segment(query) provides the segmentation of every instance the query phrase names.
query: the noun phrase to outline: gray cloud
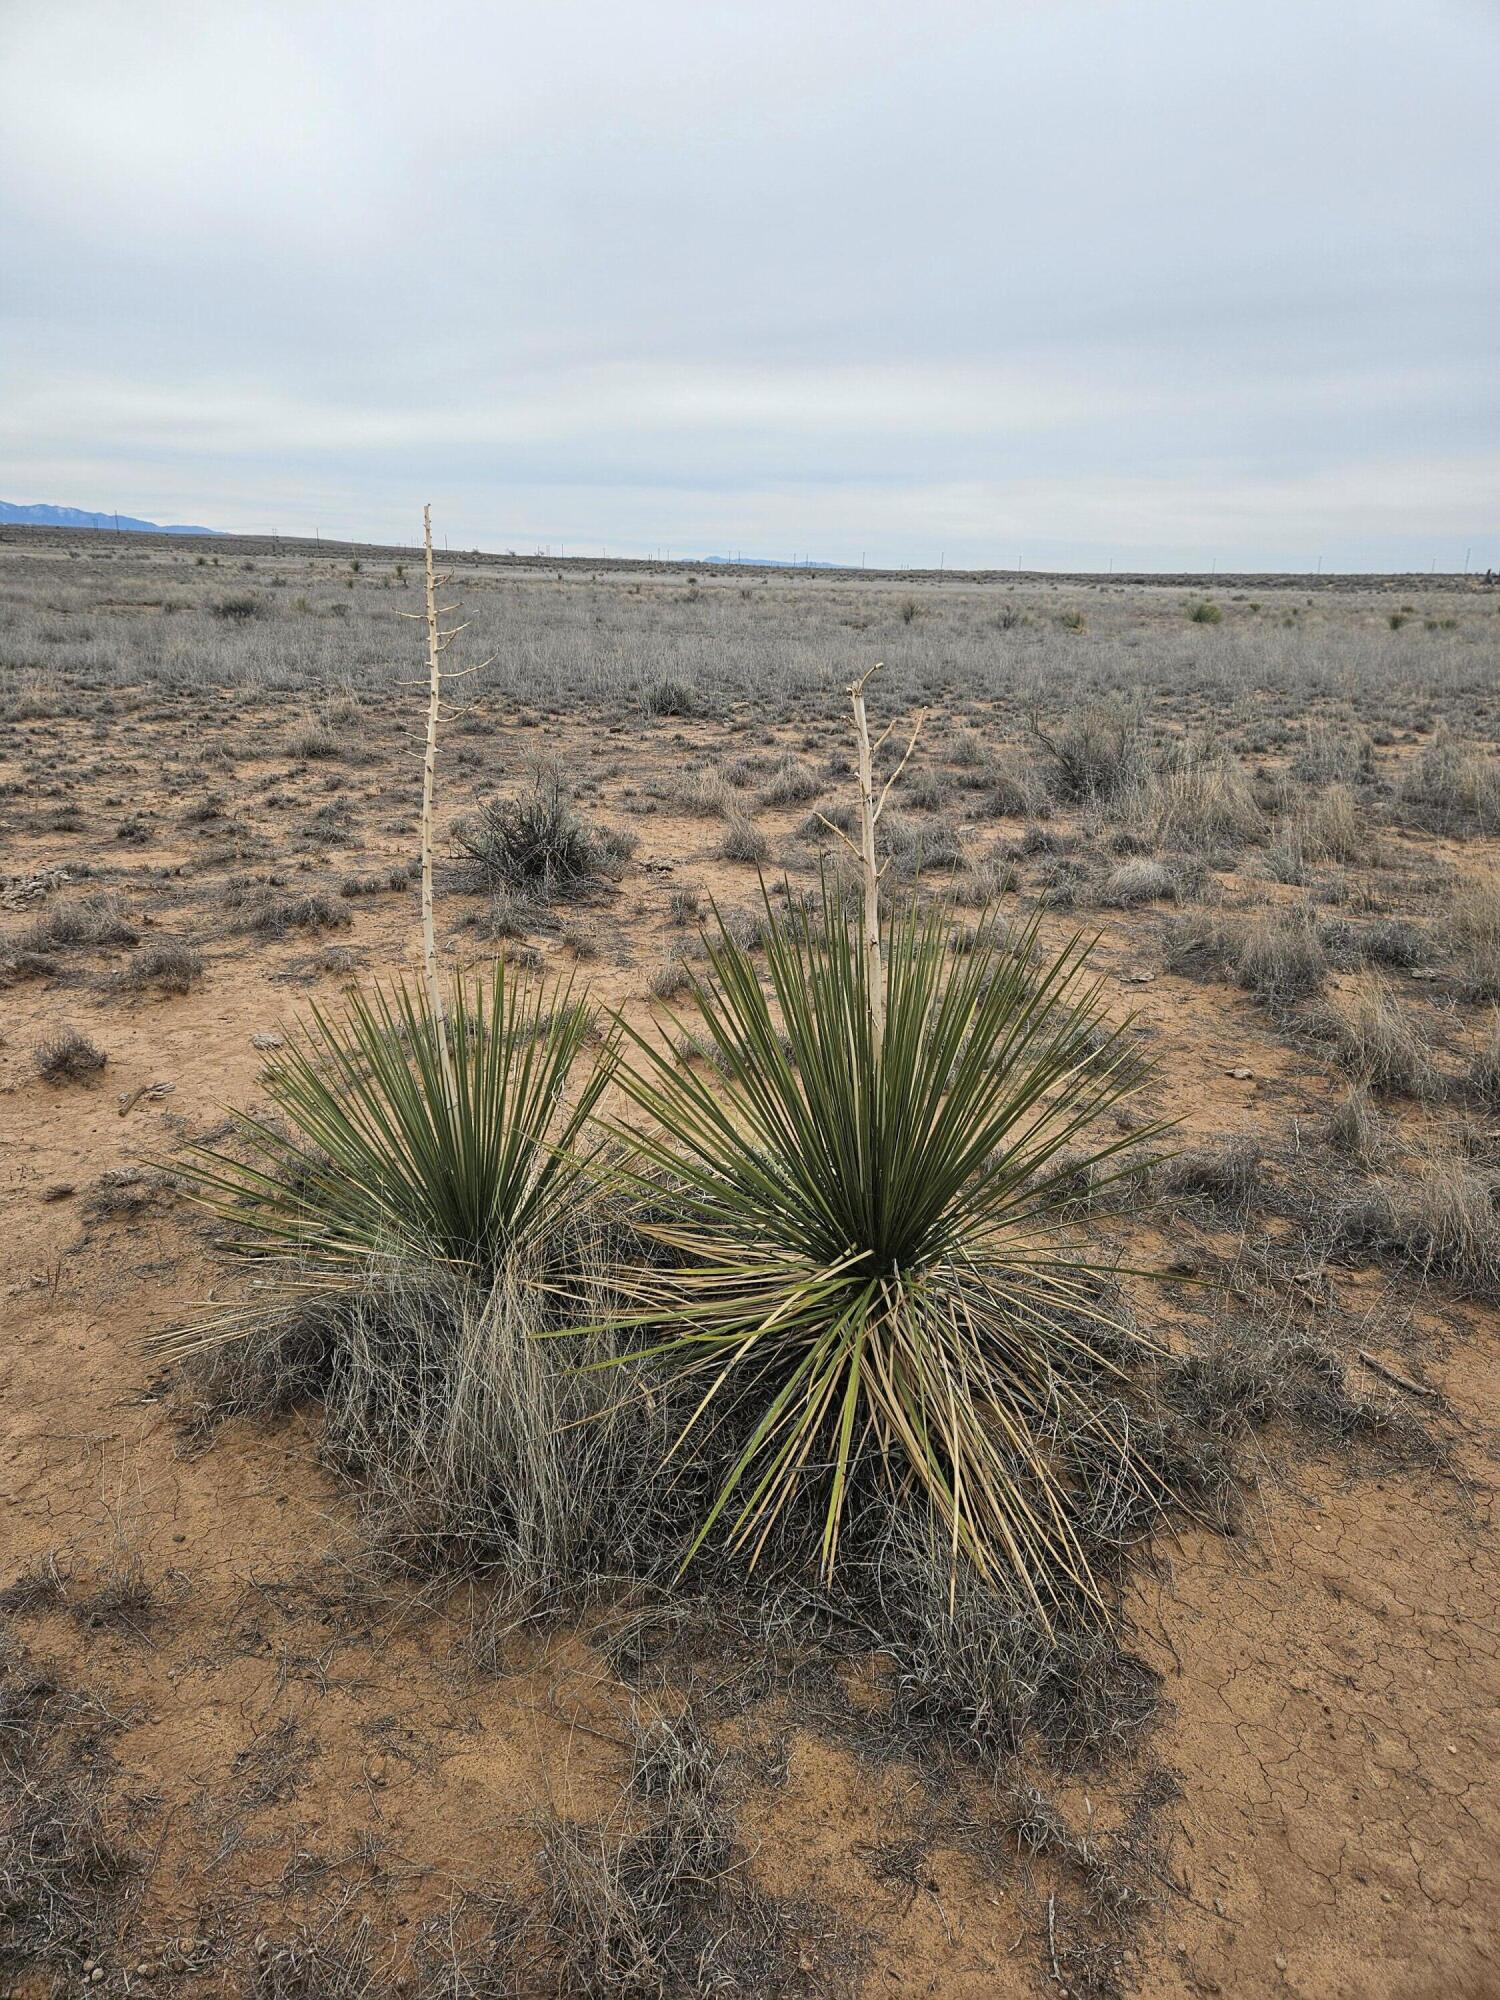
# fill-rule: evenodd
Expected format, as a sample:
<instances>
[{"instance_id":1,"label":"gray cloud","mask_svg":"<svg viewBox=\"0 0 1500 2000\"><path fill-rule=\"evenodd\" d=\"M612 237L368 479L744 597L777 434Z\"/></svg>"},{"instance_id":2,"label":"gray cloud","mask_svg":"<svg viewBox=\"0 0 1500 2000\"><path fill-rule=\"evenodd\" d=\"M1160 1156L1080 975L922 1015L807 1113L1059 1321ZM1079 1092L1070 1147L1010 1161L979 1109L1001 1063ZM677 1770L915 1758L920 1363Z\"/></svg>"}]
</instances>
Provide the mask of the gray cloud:
<instances>
[{"instance_id":1,"label":"gray cloud","mask_svg":"<svg viewBox=\"0 0 1500 2000\"><path fill-rule=\"evenodd\" d=\"M762 552L902 562L1406 567L1500 560L1500 203L1500 10L1459 0L1349 8L1316 0L932 0L931 5L719 4L318 5L12 0L0 23L0 448L4 493L258 528L407 538L428 496L456 543Z\"/></svg>"}]
</instances>

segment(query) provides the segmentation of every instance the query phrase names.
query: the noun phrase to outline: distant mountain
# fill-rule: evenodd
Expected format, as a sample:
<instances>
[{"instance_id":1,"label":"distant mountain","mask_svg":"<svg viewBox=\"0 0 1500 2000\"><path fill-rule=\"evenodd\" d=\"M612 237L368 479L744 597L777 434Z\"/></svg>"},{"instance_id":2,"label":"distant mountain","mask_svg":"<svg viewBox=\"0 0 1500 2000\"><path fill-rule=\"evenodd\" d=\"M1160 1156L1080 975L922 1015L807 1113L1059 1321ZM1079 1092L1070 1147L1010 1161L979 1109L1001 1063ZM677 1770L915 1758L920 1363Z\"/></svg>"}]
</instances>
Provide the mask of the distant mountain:
<instances>
[{"instance_id":1,"label":"distant mountain","mask_svg":"<svg viewBox=\"0 0 1500 2000\"><path fill-rule=\"evenodd\" d=\"M164 525L115 513L100 513L46 504L17 505L0 501L0 524L19 524L81 529L118 530L122 532L148 532L188 535L213 535L221 532L203 527L178 524Z\"/></svg>"}]
</instances>

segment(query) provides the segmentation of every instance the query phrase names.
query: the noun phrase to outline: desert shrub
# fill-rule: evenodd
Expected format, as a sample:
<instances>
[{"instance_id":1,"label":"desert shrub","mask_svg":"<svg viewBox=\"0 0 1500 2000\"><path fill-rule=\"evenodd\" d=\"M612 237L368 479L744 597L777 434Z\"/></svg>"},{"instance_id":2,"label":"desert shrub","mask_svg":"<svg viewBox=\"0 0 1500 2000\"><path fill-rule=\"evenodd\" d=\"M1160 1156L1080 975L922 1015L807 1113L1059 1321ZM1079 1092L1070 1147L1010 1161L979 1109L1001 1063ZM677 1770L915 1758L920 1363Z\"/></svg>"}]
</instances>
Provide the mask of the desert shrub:
<instances>
[{"instance_id":1,"label":"desert shrub","mask_svg":"<svg viewBox=\"0 0 1500 2000\"><path fill-rule=\"evenodd\" d=\"M1360 1252L1396 1259L1427 1276L1443 1276L1469 1297L1492 1302L1500 1299L1500 1219L1495 1208L1500 1181L1493 1173L1449 1154L1429 1154L1411 1168L1358 1194L1335 1211L1330 1227L1334 1247L1345 1254Z\"/></svg>"},{"instance_id":2,"label":"desert shrub","mask_svg":"<svg viewBox=\"0 0 1500 2000\"><path fill-rule=\"evenodd\" d=\"M1357 1083L1351 1086L1329 1116L1327 1131L1328 1142L1337 1151L1366 1166L1376 1163L1384 1156L1388 1146L1386 1125L1367 1085Z\"/></svg>"},{"instance_id":3,"label":"desert shrub","mask_svg":"<svg viewBox=\"0 0 1500 2000\"><path fill-rule=\"evenodd\" d=\"M1047 788L1043 775L1033 763L1014 749L1007 749L997 757L987 773L990 782L988 809L993 816L1034 819L1044 815L1048 806Z\"/></svg>"},{"instance_id":4,"label":"desert shrub","mask_svg":"<svg viewBox=\"0 0 1500 2000\"><path fill-rule=\"evenodd\" d=\"M1265 822L1241 767L1231 755L1185 743L1171 746L1153 767L1141 764L1128 787L1118 792L1124 823L1153 845L1204 851L1237 849L1264 836Z\"/></svg>"},{"instance_id":5,"label":"desert shrub","mask_svg":"<svg viewBox=\"0 0 1500 2000\"><path fill-rule=\"evenodd\" d=\"M753 1555L811 1478L820 1492L822 1564L833 1570L850 1493L884 1472L923 1501L955 1556L1010 1574L1039 1606L1093 1588L1070 1494L1045 1441L1055 1423L1102 1425L1128 1479L1132 1447L1095 1406L1079 1362L1090 1340L1074 1315L1093 1282L1064 1247L1008 1265L1003 1246L1011 1229L1033 1240L1058 1218L1077 1160L1061 1171L1057 1156L1130 1088L1119 1031L1104 1029L1076 945L1049 961L1039 955L1034 924L1012 942L986 937L959 957L946 950L947 917L906 912L886 926L886 1016L878 1055L869 961L845 903L825 878L820 898L796 906L766 932L768 994L750 958L725 934L708 943L708 973L690 995L704 1041L719 1051L721 1073L705 1078L638 1035L621 1083L645 1121L630 1128L639 1186L653 1170L668 1187L670 1264L645 1267L630 1280L670 1370L720 1412L753 1395L754 1426L698 1529L697 1546L717 1527ZM1112 1161L1142 1136L1117 1132L1095 1143L1084 1166ZM1005 1414L999 1427L982 1413L990 1402Z\"/></svg>"},{"instance_id":6,"label":"desert shrub","mask_svg":"<svg viewBox=\"0 0 1500 2000\"><path fill-rule=\"evenodd\" d=\"M1298 865L1308 862L1332 861L1346 864L1371 857L1371 842L1352 792L1345 785L1333 784L1302 799L1277 827L1276 841L1297 858Z\"/></svg>"},{"instance_id":7,"label":"desert shrub","mask_svg":"<svg viewBox=\"0 0 1500 2000\"><path fill-rule=\"evenodd\" d=\"M1154 1177L1157 1190L1170 1203L1194 1202L1229 1214L1243 1214L1250 1208L1259 1180L1264 1148L1252 1138L1244 1137L1218 1144L1192 1148L1163 1163Z\"/></svg>"},{"instance_id":8,"label":"desert shrub","mask_svg":"<svg viewBox=\"0 0 1500 2000\"><path fill-rule=\"evenodd\" d=\"M1379 1093L1431 1097L1440 1094L1441 1080L1435 1068L1427 1035L1384 979L1374 973L1341 997L1333 1022L1338 1058L1344 1068Z\"/></svg>"},{"instance_id":9,"label":"desert shrub","mask_svg":"<svg viewBox=\"0 0 1500 2000\"><path fill-rule=\"evenodd\" d=\"M1487 1033L1468 1068L1465 1081L1467 1092L1482 1104L1493 1109L1500 1109L1500 1008L1492 1013Z\"/></svg>"},{"instance_id":10,"label":"desert shrub","mask_svg":"<svg viewBox=\"0 0 1500 2000\"><path fill-rule=\"evenodd\" d=\"M473 927L481 937L491 940L512 940L522 938L536 928L542 913L540 907L533 897L523 891L502 884L497 886L473 921Z\"/></svg>"},{"instance_id":11,"label":"desert shrub","mask_svg":"<svg viewBox=\"0 0 1500 2000\"><path fill-rule=\"evenodd\" d=\"M264 618L269 614L269 607L263 599L251 594L239 594L220 599L214 606L214 615L228 623L243 623Z\"/></svg>"},{"instance_id":12,"label":"desert shrub","mask_svg":"<svg viewBox=\"0 0 1500 2000\"><path fill-rule=\"evenodd\" d=\"M735 808L733 789L728 779L717 769L710 768L694 771L673 793L673 802L683 811L697 816L724 817Z\"/></svg>"},{"instance_id":13,"label":"desert shrub","mask_svg":"<svg viewBox=\"0 0 1500 2000\"><path fill-rule=\"evenodd\" d=\"M1466 998L1479 1001L1500 1001L1500 881L1493 875L1467 877L1455 890L1444 919L1444 926L1456 958L1460 984Z\"/></svg>"},{"instance_id":14,"label":"desert shrub","mask_svg":"<svg viewBox=\"0 0 1500 2000\"><path fill-rule=\"evenodd\" d=\"M877 850L888 863L892 875L899 879L911 880L928 871L956 871L962 868L964 860L962 845L954 828L942 819L917 819L907 813L889 807L882 816L877 831Z\"/></svg>"},{"instance_id":15,"label":"desert shrub","mask_svg":"<svg viewBox=\"0 0 1500 2000\"><path fill-rule=\"evenodd\" d=\"M543 775L525 793L485 803L476 818L455 828L455 840L467 858L476 886L492 889L503 887L546 900L579 891L606 878L617 878L635 842L613 831L600 832L585 823L557 777Z\"/></svg>"},{"instance_id":16,"label":"desert shrub","mask_svg":"<svg viewBox=\"0 0 1500 2000\"><path fill-rule=\"evenodd\" d=\"M236 931L277 938L292 930L304 930L315 933L350 926L353 917L341 901L320 891L288 891L272 881L236 881L226 883L221 902L230 915L230 927Z\"/></svg>"},{"instance_id":17,"label":"desert shrub","mask_svg":"<svg viewBox=\"0 0 1500 2000\"><path fill-rule=\"evenodd\" d=\"M234 1148L195 1148L179 1169L189 1191L225 1225L232 1250L259 1275L249 1293L168 1332L161 1345L196 1361L204 1406L215 1410L276 1407L300 1392L323 1397L326 1450L358 1480L381 1546L416 1569L477 1554L514 1594L558 1607L564 1588L577 1600L617 1571L669 1575L684 1529L664 1529L641 1464L666 1448L680 1414L670 1400L621 1397L619 1382L586 1365L607 1352L607 1333L579 1334L564 1345L540 1336L591 1321L610 1298L610 1271L618 1256L594 1191L599 1140L588 1138L591 1116L610 1073L611 1043L578 1075L592 1021L566 988L525 987L499 963L478 983L455 977L440 1027L427 996L399 986L353 996L337 1018L320 1011L273 1056L262 1079L273 1117L236 1116Z\"/></svg>"},{"instance_id":18,"label":"desert shrub","mask_svg":"<svg viewBox=\"0 0 1500 2000\"><path fill-rule=\"evenodd\" d=\"M1153 901L1176 901L1179 888L1171 871L1163 864L1144 856L1121 861L1105 878L1099 890L1100 901L1110 907L1130 907Z\"/></svg>"},{"instance_id":19,"label":"desert shrub","mask_svg":"<svg viewBox=\"0 0 1500 2000\"><path fill-rule=\"evenodd\" d=\"M786 757L779 764L761 793L761 801L765 806L780 807L806 802L817 797L823 789L823 781L809 765L793 757Z\"/></svg>"},{"instance_id":20,"label":"desert shrub","mask_svg":"<svg viewBox=\"0 0 1500 2000\"><path fill-rule=\"evenodd\" d=\"M321 723L305 725L290 736L287 743L288 754L299 760L308 761L331 760L339 756L343 747L340 738L330 729Z\"/></svg>"},{"instance_id":21,"label":"desert shrub","mask_svg":"<svg viewBox=\"0 0 1500 2000\"><path fill-rule=\"evenodd\" d=\"M1254 915L1245 922L1234 944L1232 966L1235 979L1259 999L1271 1005L1283 1005L1307 998L1321 991L1327 968L1326 956L1311 918L1305 907L1294 910L1274 910Z\"/></svg>"},{"instance_id":22,"label":"desert shrub","mask_svg":"<svg viewBox=\"0 0 1500 2000\"><path fill-rule=\"evenodd\" d=\"M38 1071L47 1082L54 1084L89 1081L106 1066L108 1058L103 1050L76 1029L66 1029L38 1044L35 1051L35 1060Z\"/></svg>"},{"instance_id":23,"label":"desert shrub","mask_svg":"<svg viewBox=\"0 0 1500 2000\"><path fill-rule=\"evenodd\" d=\"M539 1935L541 1956L556 1972L560 1990L581 2000L665 2000L669 1996L712 1993L728 2000L761 2000L761 1995L815 1991L836 2000L852 1988L853 1956L832 1964L798 1925L798 1912L769 1898L747 1878L725 1795L725 1762L690 1716L632 1721L633 1763L624 1812L604 1825L580 1825L552 1816L545 1825L537 1864L544 1888L533 1927Z\"/></svg>"},{"instance_id":24,"label":"desert shrub","mask_svg":"<svg viewBox=\"0 0 1500 2000\"><path fill-rule=\"evenodd\" d=\"M1209 599L1196 604L1190 615L1192 622L1199 624L1216 625L1222 622L1223 614L1221 607Z\"/></svg>"},{"instance_id":25,"label":"desert shrub","mask_svg":"<svg viewBox=\"0 0 1500 2000\"><path fill-rule=\"evenodd\" d=\"M695 690L684 680L673 678L663 678L652 683L642 694L642 705L648 715L658 717L691 717L701 712L701 704Z\"/></svg>"},{"instance_id":26,"label":"desert shrub","mask_svg":"<svg viewBox=\"0 0 1500 2000\"><path fill-rule=\"evenodd\" d=\"M718 850L720 858L760 866L768 862L771 856L770 840L746 813L734 812L727 819L725 831Z\"/></svg>"},{"instance_id":27,"label":"desert shrub","mask_svg":"<svg viewBox=\"0 0 1500 2000\"><path fill-rule=\"evenodd\" d=\"M1442 729L1402 771L1398 794L1403 804L1417 809L1421 816L1447 831L1500 831L1500 760Z\"/></svg>"},{"instance_id":28,"label":"desert shrub","mask_svg":"<svg viewBox=\"0 0 1500 2000\"><path fill-rule=\"evenodd\" d=\"M1302 741L1294 753L1289 767L1293 777L1315 786L1348 785L1369 781L1375 774L1374 744L1366 731L1355 726L1337 727L1325 721L1312 721L1306 726Z\"/></svg>"},{"instance_id":29,"label":"desert shrub","mask_svg":"<svg viewBox=\"0 0 1500 2000\"><path fill-rule=\"evenodd\" d=\"M16 943L23 952L46 956L62 949L136 945L140 934L129 918L124 899L112 892L99 892L70 903L58 904L22 931Z\"/></svg>"},{"instance_id":30,"label":"desert shrub","mask_svg":"<svg viewBox=\"0 0 1500 2000\"><path fill-rule=\"evenodd\" d=\"M204 974L204 961L201 953L181 939L164 938L155 940L142 947L119 973L117 983L125 990L142 991L152 988L168 994L185 995Z\"/></svg>"},{"instance_id":31,"label":"desert shrub","mask_svg":"<svg viewBox=\"0 0 1500 2000\"><path fill-rule=\"evenodd\" d=\"M1052 785L1062 799L1077 802L1117 799L1138 778L1145 761L1144 735L1137 714L1118 703L1086 706L1049 731L1033 718L1032 732L1049 761Z\"/></svg>"}]
</instances>

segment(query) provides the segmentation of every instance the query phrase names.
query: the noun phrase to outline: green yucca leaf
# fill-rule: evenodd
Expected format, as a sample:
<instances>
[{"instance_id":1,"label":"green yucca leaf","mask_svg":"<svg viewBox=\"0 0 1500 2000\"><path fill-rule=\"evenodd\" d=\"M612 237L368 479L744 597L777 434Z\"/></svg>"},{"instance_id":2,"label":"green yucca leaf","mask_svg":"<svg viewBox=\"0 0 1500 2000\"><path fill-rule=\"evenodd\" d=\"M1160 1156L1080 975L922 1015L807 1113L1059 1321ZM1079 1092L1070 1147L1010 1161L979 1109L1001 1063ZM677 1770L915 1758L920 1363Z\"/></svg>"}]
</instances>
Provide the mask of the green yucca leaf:
<instances>
[{"instance_id":1,"label":"green yucca leaf","mask_svg":"<svg viewBox=\"0 0 1500 2000\"><path fill-rule=\"evenodd\" d=\"M622 1023L632 1049L618 1080L639 1114L613 1127L634 1148L636 1184L675 1212L648 1227L674 1261L630 1274L625 1283L648 1351L706 1385L690 1428L730 1400L750 1414L744 1442L693 1544L720 1528L753 1558L805 1480L824 1482L823 1565L832 1570L855 1469L868 1463L935 1510L958 1560L1017 1576L1045 1616L1064 1594L1095 1591L1067 1487L1048 1439L1109 1424L1096 1386L1125 1334L1099 1307L1101 1269L1059 1235L1079 1169L1111 1178L1160 1127L1092 1135L1090 1130L1142 1077L1125 1028L1105 1024L1081 937L1047 955L1033 921L1012 938L986 920L965 955L950 951L946 915L906 908L885 924L886 1012L883 1047L876 1056L865 958L850 908L825 879L820 896L769 921L765 979L723 926L689 995L692 1034L714 1052L714 1075L701 1076Z\"/></svg>"},{"instance_id":2,"label":"green yucca leaf","mask_svg":"<svg viewBox=\"0 0 1500 2000\"><path fill-rule=\"evenodd\" d=\"M352 994L339 1014L317 1008L268 1063L261 1079L275 1119L232 1113L236 1150L200 1147L174 1166L192 1196L230 1226L238 1253L276 1265L275 1302L322 1295L354 1282L380 1260L422 1259L464 1267L485 1281L511 1253L543 1240L576 1203L591 1157L586 1131L614 1064L618 1040L612 1033L571 1089L593 1022L566 984L548 988L513 979L498 960L486 979L454 975L441 1026L425 989L397 983ZM179 1348L246 1331L266 1305L222 1309L164 1337Z\"/></svg>"}]
</instances>

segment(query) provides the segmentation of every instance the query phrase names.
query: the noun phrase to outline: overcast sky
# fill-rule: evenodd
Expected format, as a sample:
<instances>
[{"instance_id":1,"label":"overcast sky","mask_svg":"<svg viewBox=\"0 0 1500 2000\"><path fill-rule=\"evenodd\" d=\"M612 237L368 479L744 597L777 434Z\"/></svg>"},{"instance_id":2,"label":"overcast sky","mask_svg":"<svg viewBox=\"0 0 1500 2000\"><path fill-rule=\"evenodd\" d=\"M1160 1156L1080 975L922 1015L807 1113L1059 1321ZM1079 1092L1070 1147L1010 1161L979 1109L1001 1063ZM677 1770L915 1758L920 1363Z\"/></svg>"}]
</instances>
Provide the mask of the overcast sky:
<instances>
[{"instance_id":1,"label":"overcast sky","mask_svg":"<svg viewBox=\"0 0 1500 2000\"><path fill-rule=\"evenodd\" d=\"M425 499L454 546L759 555L953 566L1378 568L1500 566L1500 0L796 0L496 0L476 5L255 0L0 0L0 494L237 529L413 540Z\"/></svg>"}]
</instances>

